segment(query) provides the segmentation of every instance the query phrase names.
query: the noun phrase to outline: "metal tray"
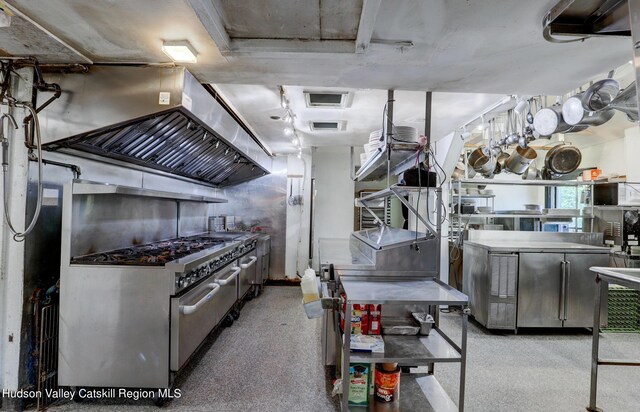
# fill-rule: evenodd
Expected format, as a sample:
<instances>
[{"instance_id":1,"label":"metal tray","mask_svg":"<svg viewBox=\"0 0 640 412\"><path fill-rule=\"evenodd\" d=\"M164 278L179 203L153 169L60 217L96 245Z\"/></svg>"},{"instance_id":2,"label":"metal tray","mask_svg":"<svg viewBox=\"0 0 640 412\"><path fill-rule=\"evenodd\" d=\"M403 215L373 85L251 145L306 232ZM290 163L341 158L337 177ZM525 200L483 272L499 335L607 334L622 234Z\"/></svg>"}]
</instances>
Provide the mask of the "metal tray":
<instances>
[{"instance_id":1,"label":"metal tray","mask_svg":"<svg viewBox=\"0 0 640 412\"><path fill-rule=\"evenodd\" d=\"M420 328L413 319L409 318L393 317L383 317L381 321L382 325L382 335L415 335L419 333Z\"/></svg>"}]
</instances>

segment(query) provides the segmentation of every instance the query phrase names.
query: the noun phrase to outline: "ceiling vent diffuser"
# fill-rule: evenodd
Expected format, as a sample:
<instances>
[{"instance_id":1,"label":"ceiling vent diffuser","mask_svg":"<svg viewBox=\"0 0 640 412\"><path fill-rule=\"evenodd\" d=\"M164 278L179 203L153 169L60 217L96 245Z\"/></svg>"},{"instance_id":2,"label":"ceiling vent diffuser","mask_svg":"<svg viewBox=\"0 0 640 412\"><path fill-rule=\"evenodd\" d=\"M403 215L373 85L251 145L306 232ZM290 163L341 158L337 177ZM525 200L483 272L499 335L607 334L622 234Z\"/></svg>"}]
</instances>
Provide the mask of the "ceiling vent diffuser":
<instances>
[{"instance_id":1,"label":"ceiling vent diffuser","mask_svg":"<svg viewBox=\"0 0 640 412\"><path fill-rule=\"evenodd\" d=\"M310 121L310 131L344 131L346 128L346 121Z\"/></svg>"},{"instance_id":2,"label":"ceiling vent diffuser","mask_svg":"<svg viewBox=\"0 0 640 412\"><path fill-rule=\"evenodd\" d=\"M312 92L306 91L304 92L306 104L308 108L347 108L350 104L350 92Z\"/></svg>"}]
</instances>

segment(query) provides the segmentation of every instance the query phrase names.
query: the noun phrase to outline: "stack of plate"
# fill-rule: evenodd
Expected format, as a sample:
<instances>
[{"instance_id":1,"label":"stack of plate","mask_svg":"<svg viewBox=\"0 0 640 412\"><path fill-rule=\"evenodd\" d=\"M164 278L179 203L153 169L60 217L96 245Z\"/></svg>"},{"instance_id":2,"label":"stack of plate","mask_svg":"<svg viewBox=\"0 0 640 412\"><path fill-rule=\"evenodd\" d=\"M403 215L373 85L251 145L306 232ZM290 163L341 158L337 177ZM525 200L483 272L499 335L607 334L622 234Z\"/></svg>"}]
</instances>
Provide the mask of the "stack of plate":
<instances>
[{"instance_id":1,"label":"stack of plate","mask_svg":"<svg viewBox=\"0 0 640 412\"><path fill-rule=\"evenodd\" d=\"M364 154L365 152L367 158L369 158L376 154L377 150L378 150L378 146L370 143L366 143L365 145L364 143Z\"/></svg>"},{"instance_id":2,"label":"stack of plate","mask_svg":"<svg viewBox=\"0 0 640 412\"><path fill-rule=\"evenodd\" d=\"M368 158L376 154L378 148L384 146L384 141L380 141L382 134L382 130L377 130L370 133L369 139L368 143L364 144L365 153Z\"/></svg>"},{"instance_id":3,"label":"stack of plate","mask_svg":"<svg viewBox=\"0 0 640 412\"><path fill-rule=\"evenodd\" d=\"M380 142L382 135L382 131L383 130L379 129L378 130L371 132L369 138L369 143L374 143L378 142L383 143L381 142Z\"/></svg>"},{"instance_id":4,"label":"stack of plate","mask_svg":"<svg viewBox=\"0 0 640 412\"><path fill-rule=\"evenodd\" d=\"M412 143L418 141L419 134L416 128L408 126L394 126L393 131L393 137L398 140L404 142L408 142Z\"/></svg>"}]
</instances>

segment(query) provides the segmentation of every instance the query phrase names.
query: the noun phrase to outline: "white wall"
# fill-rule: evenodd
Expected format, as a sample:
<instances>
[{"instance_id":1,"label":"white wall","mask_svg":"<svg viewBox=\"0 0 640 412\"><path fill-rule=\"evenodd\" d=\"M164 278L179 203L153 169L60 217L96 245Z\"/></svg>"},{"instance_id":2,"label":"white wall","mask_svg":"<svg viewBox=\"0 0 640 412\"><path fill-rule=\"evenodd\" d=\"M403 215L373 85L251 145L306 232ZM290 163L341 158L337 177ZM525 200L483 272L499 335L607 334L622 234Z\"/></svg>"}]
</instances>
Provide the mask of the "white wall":
<instances>
[{"instance_id":1,"label":"white wall","mask_svg":"<svg viewBox=\"0 0 640 412\"><path fill-rule=\"evenodd\" d=\"M324 238L337 238L348 239L353 229L354 209L354 183L351 179L350 160L350 147L323 147L321 148L314 148L312 153L313 171L312 175L315 179L314 208L314 214L313 221L314 227L313 246L314 268L318 270L318 240Z\"/></svg>"},{"instance_id":2,"label":"white wall","mask_svg":"<svg viewBox=\"0 0 640 412\"><path fill-rule=\"evenodd\" d=\"M636 126L624 130L624 135L618 139L605 142L601 144L591 146L581 149L583 157L581 167L585 167L596 166L602 169L602 173L606 175L617 174L627 176L627 181L632 181L636 182L640 181L640 162L637 157L640 152L640 128Z\"/></svg>"},{"instance_id":3,"label":"white wall","mask_svg":"<svg viewBox=\"0 0 640 412\"><path fill-rule=\"evenodd\" d=\"M295 278L298 273L301 277L309 263L309 248L310 216L311 182L312 159L310 155L305 154L300 158L292 155L288 156L287 169L288 178L287 181L287 199L291 194L303 196L303 204L292 206L287 201L286 228L286 241L285 274L286 278Z\"/></svg>"}]
</instances>

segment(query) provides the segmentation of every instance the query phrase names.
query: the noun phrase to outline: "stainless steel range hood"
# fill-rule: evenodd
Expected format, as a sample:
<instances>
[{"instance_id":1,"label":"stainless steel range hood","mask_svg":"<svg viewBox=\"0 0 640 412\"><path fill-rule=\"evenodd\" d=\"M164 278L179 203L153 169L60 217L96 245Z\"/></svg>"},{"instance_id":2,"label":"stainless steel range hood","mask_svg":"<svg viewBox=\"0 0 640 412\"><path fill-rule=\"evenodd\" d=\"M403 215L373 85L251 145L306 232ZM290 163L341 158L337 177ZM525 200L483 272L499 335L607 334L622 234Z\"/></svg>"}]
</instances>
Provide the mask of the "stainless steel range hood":
<instances>
[{"instance_id":1,"label":"stainless steel range hood","mask_svg":"<svg viewBox=\"0 0 640 412\"><path fill-rule=\"evenodd\" d=\"M130 167L147 169L217 186L227 186L262 176L270 172L272 158L186 69L175 67L145 67L93 66L87 74L48 75L47 80L61 85L63 92L62 98L42 112L43 143L46 150L67 152Z\"/></svg>"}]
</instances>

